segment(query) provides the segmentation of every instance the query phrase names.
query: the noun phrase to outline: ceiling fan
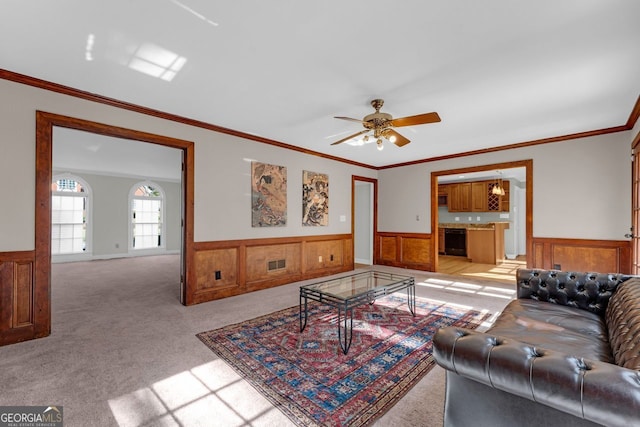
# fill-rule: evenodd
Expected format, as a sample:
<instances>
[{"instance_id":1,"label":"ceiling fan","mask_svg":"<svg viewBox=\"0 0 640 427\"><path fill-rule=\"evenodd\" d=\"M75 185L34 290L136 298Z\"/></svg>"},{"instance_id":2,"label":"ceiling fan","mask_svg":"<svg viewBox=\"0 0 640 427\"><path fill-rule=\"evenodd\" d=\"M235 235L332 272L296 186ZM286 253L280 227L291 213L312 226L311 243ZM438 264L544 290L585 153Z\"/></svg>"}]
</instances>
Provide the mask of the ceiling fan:
<instances>
[{"instance_id":1,"label":"ceiling fan","mask_svg":"<svg viewBox=\"0 0 640 427\"><path fill-rule=\"evenodd\" d=\"M411 142L411 141L394 130L393 128L440 122L441 120L438 114L434 112L394 119L390 114L379 112L384 103L383 99L373 99L371 104L375 112L366 116L361 120L348 117L336 116L334 118L351 121L360 122L366 129L348 136L330 145L336 145L344 142L363 134L366 134L372 131L377 143L378 151L383 149L383 137L399 147L401 147ZM367 142L370 135L365 135L362 141Z\"/></svg>"}]
</instances>

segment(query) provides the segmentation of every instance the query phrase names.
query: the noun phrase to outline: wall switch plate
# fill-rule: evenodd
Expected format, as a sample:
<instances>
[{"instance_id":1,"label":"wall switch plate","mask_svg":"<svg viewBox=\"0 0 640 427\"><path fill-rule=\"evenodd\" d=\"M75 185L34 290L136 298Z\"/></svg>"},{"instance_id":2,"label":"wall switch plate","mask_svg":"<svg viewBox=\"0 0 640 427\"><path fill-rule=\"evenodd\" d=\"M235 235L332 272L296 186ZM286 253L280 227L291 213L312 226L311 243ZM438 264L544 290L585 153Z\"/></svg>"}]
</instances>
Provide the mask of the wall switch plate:
<instances>
[{"instance_id":1,"label":"wall switch plate","mask_svg":"<svg viewBox=\"0 0 640 427\"><path fill-rule=\"evenodd\" d=\"M501 219L507 219L509 218L509 214L507 213L501 213L500 216Z\"/></svg>"},{"instance_id":2,"label":"wall switch plate","mask_svg":"<svg viewBox=\"0 0 640 427\"><path fill-rule=\"evenodd\" d=\"M472 217L470 215L468 218L469 221L472 221Z\"/></svg>"},{"instance_id":3,"label":"wall switch plate","mask_svg":"<svg viewBox=\"0 0 640 427\"><path fill-rule=\"evenodd\" d=\"M339 219L341 223L342 222L346 222L346 216L344 215L340 215Z\"/></svg>"},{"instance_id":4,"label":"wall switch plate","mask_svg":"<svg viewBox=\"0 0 640 427\"><path fill-rule=\"evenodd\" d=\"M481 221L481 217L479 216L477 216L476 219L477 221Z\"/></svg>"}]
</instances>

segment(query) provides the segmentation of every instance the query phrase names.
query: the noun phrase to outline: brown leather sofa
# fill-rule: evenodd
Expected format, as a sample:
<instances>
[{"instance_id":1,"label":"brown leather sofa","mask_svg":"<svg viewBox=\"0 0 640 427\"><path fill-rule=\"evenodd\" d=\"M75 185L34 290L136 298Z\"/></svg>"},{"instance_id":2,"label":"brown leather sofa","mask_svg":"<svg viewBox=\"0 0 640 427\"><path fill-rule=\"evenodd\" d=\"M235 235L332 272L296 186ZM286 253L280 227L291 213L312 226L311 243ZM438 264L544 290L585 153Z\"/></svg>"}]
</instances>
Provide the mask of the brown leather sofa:
<instances>
[{"instance_id":1,"label":"brown leather sofa","mask_svg":"<svg viewBox=\"0 0 640 427\"><path fill-rule=\"evenodd\" d=\"M441 328L434 337L433 354L438 364L446 369L444 426L537 426L640 426L640 277L615 274L579 273L533 269L520 269L517 273L517 298L509 303L490 328L485 333L456 327Z\"/></svg>"}]
</instances>

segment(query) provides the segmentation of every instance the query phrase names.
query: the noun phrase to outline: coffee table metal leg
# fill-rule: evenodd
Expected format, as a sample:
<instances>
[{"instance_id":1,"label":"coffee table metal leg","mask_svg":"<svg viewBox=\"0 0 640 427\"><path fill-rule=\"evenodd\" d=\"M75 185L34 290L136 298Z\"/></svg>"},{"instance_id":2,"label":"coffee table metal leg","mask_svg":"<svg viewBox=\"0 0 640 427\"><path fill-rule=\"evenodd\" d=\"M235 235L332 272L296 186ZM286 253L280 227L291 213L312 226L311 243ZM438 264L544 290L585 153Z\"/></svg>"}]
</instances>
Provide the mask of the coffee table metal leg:
<instances>
[{"instance_id":1,"label":"coffee table metal leg","mask_svg":"<svg viewBox=\"0 0 640 427\"><path fill-rule=\"evenodd\" d=\"M413 316L415 317L415 307L416 303L415 294L415 284L414 284L407 287L407 299L408 307Z\"/></svg>"},{"instance_id":2,"label":"coffee table metal leg","mask_svg":"<svg viewBox=\"0 0 640 427\"><path fill-rule=\"evenodd\" d=\"M308 310L307 297L300 294L300 315L299 313L300 319L300 332L301 332L305 329L307 322ZM303 298L304 300L304 323L303 320Z\"/></svg>"},{"instance_id":3,"label":"coffee table metal leg","mask_svg":"<svg viewBox=\"0 0 640 427\"><path fill-rule=\"evenodd\" d=\"M346 305L344 308L344 316L342 316L342 308L338 306L338 335L339 341L343 354L347 354L350 347L352 341L353 319L353 309L351 308L347 309ZM344 332L340 333L343 328Z\"/></svg>"}]
</instances>

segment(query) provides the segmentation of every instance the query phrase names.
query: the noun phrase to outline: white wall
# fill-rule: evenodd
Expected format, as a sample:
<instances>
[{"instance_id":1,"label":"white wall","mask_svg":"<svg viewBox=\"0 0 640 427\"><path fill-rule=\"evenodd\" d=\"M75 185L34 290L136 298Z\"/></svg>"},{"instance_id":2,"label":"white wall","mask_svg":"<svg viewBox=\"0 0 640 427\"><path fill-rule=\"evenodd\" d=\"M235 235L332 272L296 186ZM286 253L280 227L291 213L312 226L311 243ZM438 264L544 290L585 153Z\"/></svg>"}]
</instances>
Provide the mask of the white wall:
<instances>
[{"instance_id":1,"label":"white wall","mask_svg":"<svg viewBox=\"0 0 640 427\"><path fill-rule=\"evenodd\" d=\"M528 159L533 159L533 237L544 237L622 240L629 229L631 206L631 172L630 147L632 132L623 132L472 156L379 171L379 231L431 233L430 220L430 172ZM416 221L416 215L420 216L420 221Z\"/></svg>"},{"instance_id":2,"label":"white wall","mask_svg":"<svg viewBox=\"0 0 640 427\"><path fill-rule=\"evenodd\" d=\"M251 141L236 137L115 108L0 79L0 180L4 183L21 183L8 191L0 210L0 251L34 250L35 194L35 112L39 110L191 141L195 144L195 208L194 241L208 241L252 238L351 233L351 175L357 175L376 178L376 171ZM286 227L251 228L250 175L250 159L286 166L288 178L288 222ZM302 227L302 170L329 174L329 227ZM344 214L346 221L340 223L339 216Z\"/></svg>"},{"instance_id":3,"label":"white wall","mask_svg":"<svg viewBox=\"0 0 640 427\"><path fill-rule=\"evenodd\" d=\"M195 241L206 241L351 232L351 175L379 178L379 231L430 233L430 172L533 158L534 190L534 237L602 239L622 239L630 225L630 143L640 126L631 131L403 167L376 171L226 135L63 95L0 79L0 180L5 184L20 183L7 189L0 210L0 251L34 250L35 192L35 111L40 110L191 141L195 142ZM288 226L273 228L252 228L250 218L250 159L286 166L288 174ZM329 174L330 184L330 222L328 227L302 227L301 181L303 169ZM341 214L347 218L345 222L338 221Z\"/></svg>"}]
</instances>

